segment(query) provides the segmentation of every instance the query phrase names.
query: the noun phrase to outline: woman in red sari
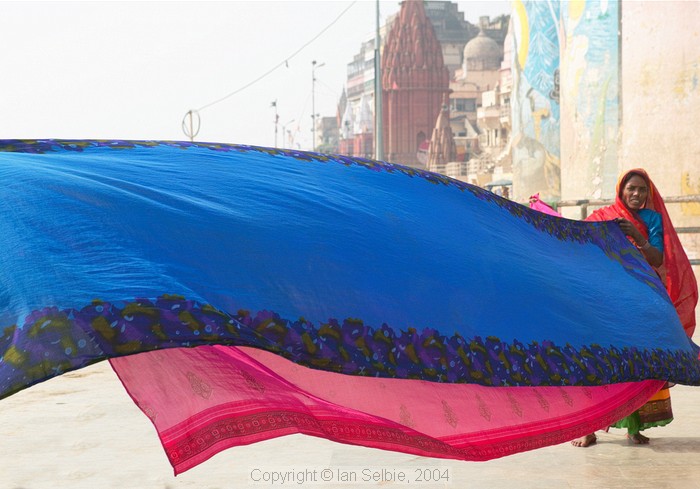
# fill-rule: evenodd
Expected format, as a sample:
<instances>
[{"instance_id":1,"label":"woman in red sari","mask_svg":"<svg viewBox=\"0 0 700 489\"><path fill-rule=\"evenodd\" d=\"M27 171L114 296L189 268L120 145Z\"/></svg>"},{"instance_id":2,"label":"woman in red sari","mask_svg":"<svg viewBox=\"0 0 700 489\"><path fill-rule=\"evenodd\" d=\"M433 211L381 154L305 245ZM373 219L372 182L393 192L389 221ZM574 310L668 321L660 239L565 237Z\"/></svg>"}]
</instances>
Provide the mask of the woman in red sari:
<instances>
[{"instance_id":1,"label":"woman in red sari","mask_svg":"<svg viewBox=\"0 0 700 489\"><path fill-rule=\"evenodd\" d=\"M695 307L698 297L697 284L689 261L682 247L660 194L644 169L633 169L623 174L618 181L615 204L594 211L586 220L592 221L613 220L619 223L621 229L644 256L661 277L688 336L692 337L695 327ZM665 388L655 395L641 408L612 426L619 428L627 428L629 441L634 444L648 444L650 439L639 432L653 426L664 426L673 420L669 389ZM585 447L596 443L596 434L590 434L571 442L575 446Z\"/></svg>"}]
</instances>

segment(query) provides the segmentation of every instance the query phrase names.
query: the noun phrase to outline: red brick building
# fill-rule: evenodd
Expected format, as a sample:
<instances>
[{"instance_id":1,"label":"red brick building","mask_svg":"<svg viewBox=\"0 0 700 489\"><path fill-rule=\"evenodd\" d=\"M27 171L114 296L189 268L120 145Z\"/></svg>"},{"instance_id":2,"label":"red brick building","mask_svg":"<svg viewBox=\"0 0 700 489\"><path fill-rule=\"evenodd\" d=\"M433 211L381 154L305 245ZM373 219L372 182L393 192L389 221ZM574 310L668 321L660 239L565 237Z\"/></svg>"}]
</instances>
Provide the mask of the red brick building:
<instances>
[{"instance_id":1,"label":"red brick building","mask_svg":"<svg viewBox=\"0 0 700 489\"><path fill-rule=\"evenodd\" d=\"M404 0L398 17L387 37L382 59L383 117L383 132L384 156L387 161L424 168L427 161L419 157L419 149L430 140L437 119L441 112L442 102L449 93L449 70L444 64L441 46L436 37L431 23L427 17L421 0Z\"/></svg>"}]
</instances>

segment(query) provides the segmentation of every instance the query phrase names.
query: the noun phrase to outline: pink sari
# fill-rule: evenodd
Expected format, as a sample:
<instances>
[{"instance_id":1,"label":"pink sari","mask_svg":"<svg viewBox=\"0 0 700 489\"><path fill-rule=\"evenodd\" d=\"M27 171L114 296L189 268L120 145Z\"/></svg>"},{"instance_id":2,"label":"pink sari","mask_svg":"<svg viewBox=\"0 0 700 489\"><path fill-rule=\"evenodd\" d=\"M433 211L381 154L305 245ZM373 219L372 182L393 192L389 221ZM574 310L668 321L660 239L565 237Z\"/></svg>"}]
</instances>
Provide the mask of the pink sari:
<instances>
[{"instance_id":1,"label":"pink sari","mask_svg":"<svg viewBox=\"0 0 700 489\"><path fill-rule=\"evenodd\" d=\"M564 442L605 427L635 410L664 385L663 381L615 384L597 387L489 387L467 384L448 384L414 380L369 378L337 374L303 367L268 352L246 347L203 346L191 349L170 349L111 359L111 364L134 401L154 425L176 475L205 461L222 450L299 432L344 443L439 458L481 461Z\"/></svg>"}]
</instances>

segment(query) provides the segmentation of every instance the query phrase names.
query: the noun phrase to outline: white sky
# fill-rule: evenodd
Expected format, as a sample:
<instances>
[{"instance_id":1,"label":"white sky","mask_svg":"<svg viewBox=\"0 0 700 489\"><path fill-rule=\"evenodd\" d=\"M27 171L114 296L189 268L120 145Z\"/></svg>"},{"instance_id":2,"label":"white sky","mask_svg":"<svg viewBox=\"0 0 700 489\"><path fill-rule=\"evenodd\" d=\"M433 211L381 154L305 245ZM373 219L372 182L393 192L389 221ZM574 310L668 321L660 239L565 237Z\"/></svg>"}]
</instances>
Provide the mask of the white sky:
<instances>
[{"instance_id":1,"label":"white sky","mask_svg":"<svg viewBox=\"0 0 700 489\"><path fill-rule=\"evenodd\" d=\"M337 18L353 2L344 0L320 1L136 2L64 2L0 1L0 139L31 138L187 140L180 123L188 110L203 107L252 82L294 54ZM302 149L311 149L312 60L326 64L316 70L315 111L323 116L334 116L338 99L345 84L347 64L374 32L376 3L370 0L356 1L325 33L282 66L248 88L201 111L201 128L196 140L274 146L274 111L270 102L277 100L280 120L278 142L283 147L282 124L296 132L296 141ZM472 0L457 2L466 19L475 24L480 16L510 13L510 0ZM381 21L399 10L398 0L380 2Z\"/></svg>"}]
</instances>

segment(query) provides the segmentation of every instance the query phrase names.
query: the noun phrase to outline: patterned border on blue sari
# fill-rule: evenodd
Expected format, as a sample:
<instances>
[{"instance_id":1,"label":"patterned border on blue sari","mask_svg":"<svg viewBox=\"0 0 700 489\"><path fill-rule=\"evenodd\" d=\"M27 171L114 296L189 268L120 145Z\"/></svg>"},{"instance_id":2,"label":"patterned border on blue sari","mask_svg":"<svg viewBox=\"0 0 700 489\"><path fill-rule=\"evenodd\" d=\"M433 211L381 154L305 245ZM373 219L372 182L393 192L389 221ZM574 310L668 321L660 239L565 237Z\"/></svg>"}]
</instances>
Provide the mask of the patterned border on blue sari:
<instances>
[{"instance_id":1,"label":"patterned border on blue sari","mask_svg":"<svg viewBox=\"0 0 700 489\"><path fill-rule=\"evenodd\" d=\"M22 328L6 327L0 338L0 350L5 352L0 361L0 399L44 378L57 375L104 359L158 349L216 344L257 347L282 356L298 364L327 371L353 375L421 380L451 383L470 383L488 386L591 386L650 379L666 380L689 385L700 385L700 364L697 351L644 350L595 345L580 348L544 341L528 344L491 337L465 338L458 334L446 337L431 329L396 331L386 324L373 328L354 318L315 325L304 319L289 320L269 311L260 311L254 314L242 309L233 315L179 296L165 295L153 300L141 299L119 304L96 301L80 310L49 307L31 313Z\"/></svg>"}]
</instances>

